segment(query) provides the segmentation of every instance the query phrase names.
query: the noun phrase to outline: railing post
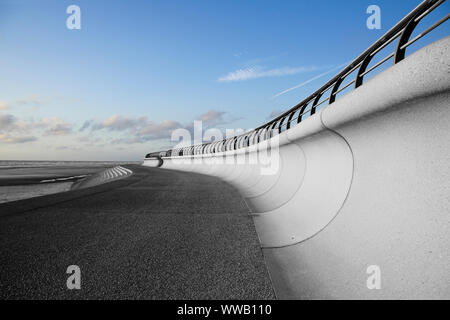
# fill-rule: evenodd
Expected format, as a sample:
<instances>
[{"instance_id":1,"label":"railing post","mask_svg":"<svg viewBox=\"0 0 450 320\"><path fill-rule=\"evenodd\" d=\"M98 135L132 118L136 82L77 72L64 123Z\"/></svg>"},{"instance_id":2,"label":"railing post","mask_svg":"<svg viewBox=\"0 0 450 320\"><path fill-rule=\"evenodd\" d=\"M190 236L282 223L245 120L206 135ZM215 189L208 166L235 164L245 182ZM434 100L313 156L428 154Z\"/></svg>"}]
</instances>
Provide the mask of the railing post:
<instances>
[{"instance_id":1,"label":"railing post","mask_svg":"<svg viewBox=\"0 0 450 320\"><path fill-rule=\"evenodd\" d=\"M334 85L331 91L329 99L329 104L331 104L335 101L336 97L335 98L336 93L339 88L339 87L345 78L343 77L341 78L339 78Z\"/></svg>"},{"instance_id":2,"label":"railing post","mask_svg":"<svg viewBox=\"0 0 450 320\"><path fill-rule=\"evenodd\" d=\"M315 114L316 110L316 105L317 105L319 101L322 96L322 93L319 93L315 98L311 108L310 114L311 116Z\"/></svg>"},{"instance_id":3,"label":"railing post","mask_svg":"<svg viewBox=\"0 0 450 320\"><path fill-rule=\"evenodd\" d=\"M419 13L416 17L409 21L409 22L401 34L401 35L397 43L397 47L396 48L394 57L393 62L394 65L399 62L405 58L406 51L406 47L402 48L409 40L409 39L413 32L416 26L417 26L421 19L416 20L416 18L420 15Z\"/></svg>"},{"instance_id":4,"label":"railing post","mask_svg":"<svg viewBox=\"0 0 450 320\"><path fill-rule=\"evenodd\" d=\"M363 77L365 76L361 75L366 71L367 67L371 61L373 57L371 53L371 51L364 59L359 68L356 76L354 88L356 89L357 88L363 84Z\"/></svg>"},{"instance_id":5,"label":"railing post","mask_svg":"<svg viewBox=\"0 0 450 320\"><path fill-rule=\"evenodd\" d=\"M298 118L297 119L297 123L300 123L302 121L303 113L305 110L307 106L311 101L309 101L303 105L300 109Z\"/></svg>"},{"instance_id":6,"label":"railing post","mask_svg":"<svg viewBox=\"0 0 450 320\"><path fill-rule=\"evenodd\" d=\"M291 122L293 117L295 113L298 109L293 111L292 111L289 116L287 122L286 126L286 130L290 129L291 125Z\"/></svg>"}]
</instances>

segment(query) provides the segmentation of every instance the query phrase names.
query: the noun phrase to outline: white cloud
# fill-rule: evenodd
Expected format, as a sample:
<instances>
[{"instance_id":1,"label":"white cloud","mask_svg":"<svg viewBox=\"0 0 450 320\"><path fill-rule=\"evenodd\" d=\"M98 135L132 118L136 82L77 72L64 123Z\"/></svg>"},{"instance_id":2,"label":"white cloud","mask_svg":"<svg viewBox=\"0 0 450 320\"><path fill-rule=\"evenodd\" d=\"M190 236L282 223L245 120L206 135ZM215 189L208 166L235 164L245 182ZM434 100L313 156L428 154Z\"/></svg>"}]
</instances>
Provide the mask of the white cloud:
<instances>
[{"instance_id":1,"label":"white cloud","mask_svg":"<svg viewBox=\"0 0 450 320\"><path fill-rule=\"evenodd\" d=\"M174 120L164 120L159 122L150 121L147 117L129 117L121 115L113 115L103 120L99 121L92 119L85 122L78 131L90 130L90 135L91 139L94 132L104 129L113 132L124 132L125 136L120 137L111 137L110 143L115 144L125 144L144 143L148 141L163 140L170 139L173 131L181 128L186 129L193 134L193 124L183 124ZM196 120L202 120L205 128L235 121L236 119L225 120L223 117L226 113L212 109L196 118ZM88 137L81 137L78 141L89 143Z\"/></svg>"},{"instance_id":2,"label":"white cloud","mask_svg":"<svg viewBox=\"0 0 450 320\"><path fill-rule=\"evenodd\" d=\"M173 130L183 127L181 124L173 120L163 120L162 122L158 123L151 121L146 117L129 117L121 115L113 115L101 121L96 121L93 119L86 121L78 131L90 130L93 131L105 130L118 132L122 131L126 132L127 136L126 138L117 138L112 141L113 144L126 143L141 143L150 140L165 138L169 138Z\"/></svg>"},{"instance_id":3,"label":"white cloud","mask_svg":"<svg viewBox=\"0 0 450 320\"><path fill-rule=\"evenodd\" d=\"M121 115L113 115L102 120L91 119L84 122L80 129L76 131L79 135L72 140L74 144L73 146L67 146L69 150L78 146L89 147L100 147L106 143L113 144L125 144L144 143L148 141L169 140L173 131L177 129L182 128L192 132L193 128L192 124L183 124L174 120L164 120L160 122L151 121L146 117L129 117ZM35 140L51 136L62 136L74 133L73 129L74 124L57 117L45 118L38 120L32 120L25 122L10 114L0 114L0 143L21 143ZM223 120L224 112L212 109L196 118L204 122L205 127L227 123L235 120ZM79 133L85 130L89 132L86 134ZM56 148L62 150L61 146Z\"/></svg>"},{"instance_id":4,"label":"white cloud","mask_svg":"<svg viewBox=\"0 0 450 320\"><path fill-rule=\"evenodd\" d=\"M44 135L53 136L57 136L71 134L72 132L72 125L69 123L57 117L53 117L51 118L45 118L39 121L36 125L36 127L41 127L46 128Z\"/></svg>"},{"instance_id":5,"label":"white cloud","mask_svg":"<svg viewBox=\"0 0 450 320\"><path fill-rule=\"evenodd\" d=\"M38 140L36 135L55 136L64 135L72 133L72 125L69 123L57 117L40 119L42 120L35 122L36 121L25 122L10 114L0 114L0 131L1 135L0 142L7 143L20 143Z\"/></svg>"},{"instance_id":6,"label":"white cloud","mask_svg":"<svg viewBox=\"0 0 450 320\"><path fill-rule=\"evenodd\" d=\"M225 112L218 111L211 109L206 113L200 116L197 120L199 120L205 122L222 122L223 120L223 114L224 116Z\"/></svg>"},{"instance_id":7,"label":"white cloud","mask_svg":"<svg viewBox=\"0 0 450 320\"><path fill-rule=\"evenodd\" d=\"M170 136L171 131L181 127L183 126L179 123L175 121L171 120L165 120L160 123L157 123L149 122L139 130L138 134L141 135L151 135L156 137L165 136L165 135Z\"/></svg>"},{"instance_id":8,"label":"white cloud","mask_svg":"<svg viewBox=\"0 0 450 320\"><path fill-rule=\"evenodd\" d=\"M107 129L113 131L122 131L135 128L147 124L147 118L145 117L133 118L129 118L124 116L118 115L112 115L101 122L92 124L91 126L93 130Z\"/></svg>"},{"instance_id":9,"label":"white cloud","mask_svg":"<svg viewBox=\"0 0 450 320\"><path fill-rule=\"evenodd\" d=\"M101 121L89 120L83 124L79 131L83 131L90 128L92 132L104 129L111 131L128 131L128 134L134 134L140 136L150 136L155 137L170 136L170 132L175 129L183 126L179 123L172 120L165 120L159 123L152 122L146 117L138 117L134 118L121 115L113 115Z\"/></svg>"},{"instance_id":10,"label":"white cloud","mask_svg":"<svg viewBox=\"0 0 450 320\"><path fill-rule=\"evenodd\" d=\"M17 131L24 132L24 131L28 131L30 128L29 124L19 120L18 118L13 115L9 114L0 114L0 132L7 132L9 133Z\"/></svg>"},{"instance_id":11,"label":"white cloud","mask_svg":"<svg viewBox=\"0 0 450 320\"><path fill-rule=\"evenodd\" d=\"M220 77L217 81L222 82L227 82L242 81L266 77L279 77L288 75L292 75L300 73L313 71L319 69L315 66L299 67L288 67L278 68L266 70L261 67L257 66L238 70L231 72L224 76Z\"/></svg>"}]
</instances>

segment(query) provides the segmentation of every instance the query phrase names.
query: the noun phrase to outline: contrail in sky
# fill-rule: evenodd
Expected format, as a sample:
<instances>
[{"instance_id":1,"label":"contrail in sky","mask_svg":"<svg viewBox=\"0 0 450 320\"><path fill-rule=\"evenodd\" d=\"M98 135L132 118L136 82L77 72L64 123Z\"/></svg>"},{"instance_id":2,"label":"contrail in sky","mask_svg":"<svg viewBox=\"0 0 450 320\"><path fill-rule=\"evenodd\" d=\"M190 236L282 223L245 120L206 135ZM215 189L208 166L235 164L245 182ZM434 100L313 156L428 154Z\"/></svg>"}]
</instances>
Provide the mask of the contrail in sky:
<instances>
[{"instance_id":1,"label":"contrail in sky","mask_svg":"<svg viewBox=\"0 0 450 320\"><path fill-rule=\"evenodd\" d=\"M295 86L285 90L273 96L272 99L276 98L286 93L296 89L304 86L332 72L337 69L344 67L347 64L342 64L328 71L318 75Z\"/></svg>"}]
</instances>

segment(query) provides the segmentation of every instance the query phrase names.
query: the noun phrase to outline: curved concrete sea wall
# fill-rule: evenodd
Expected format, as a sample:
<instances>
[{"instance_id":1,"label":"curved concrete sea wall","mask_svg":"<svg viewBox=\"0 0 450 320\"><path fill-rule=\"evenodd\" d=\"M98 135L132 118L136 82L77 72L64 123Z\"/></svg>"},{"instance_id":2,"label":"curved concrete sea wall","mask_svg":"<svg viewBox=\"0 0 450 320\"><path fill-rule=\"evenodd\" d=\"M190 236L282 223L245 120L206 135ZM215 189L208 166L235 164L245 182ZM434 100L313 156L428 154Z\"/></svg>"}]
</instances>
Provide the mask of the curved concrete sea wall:
<instances>
[{"instance_id":1,"label":"curved concrete sea wall","mask_svg":"<svg viewBox=\"0 0 450 320\"><path fill-rule=\"evenodd\" d=\"M251 209L255 224L278 297L283 298L377 299L404 298L450 298L450 51L450 36L414 53L299 124L271 139L246 148L212 154L177 157L163 157L161 168L196 172L217 176L238 188ZM381 289L369 289L366 282L374 268L380 271ZM145 160L144 165L156 166L157 160Z\"/></svg>"}]
</instances>

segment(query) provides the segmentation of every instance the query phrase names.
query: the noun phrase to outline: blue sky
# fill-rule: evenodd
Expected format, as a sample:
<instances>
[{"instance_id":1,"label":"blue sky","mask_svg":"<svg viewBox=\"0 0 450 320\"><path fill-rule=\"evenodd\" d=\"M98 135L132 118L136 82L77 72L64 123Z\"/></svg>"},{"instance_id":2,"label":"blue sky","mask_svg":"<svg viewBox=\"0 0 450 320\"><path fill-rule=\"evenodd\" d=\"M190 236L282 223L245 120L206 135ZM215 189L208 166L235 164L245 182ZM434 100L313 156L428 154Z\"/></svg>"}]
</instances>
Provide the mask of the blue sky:
<instances>
[{"instance_id":1,"label":"blue sky","mask_svg":"<svg viewBox=\"0 0 450 320\"><path fill-rule=\"evenodd\" d=\"M207 126L248 129L267 121L271 114L287 109L304 98L339 71L337 67L353 59L418 4L419 0L275 1L167 1L150 1L52 0L40 1L0 0L0 159L59 160L138 160L146 153L170 146L170 133L173 128L192 126L194 119L203 119ZM369 30L366 26L366 8L373 3L381 8L382 30ZM73 3L81 8L81 30L66 29L66 8ZM281 92L334 68L333 72L302 87L277 96ZM426 40L431 42L448 34L448 25L443 25ZM447 2L433 14L442 17L449 7Z\"/></svg>"}]
</instances>

